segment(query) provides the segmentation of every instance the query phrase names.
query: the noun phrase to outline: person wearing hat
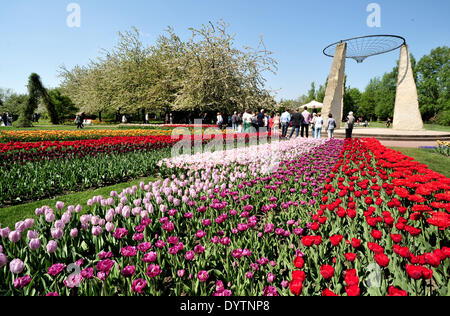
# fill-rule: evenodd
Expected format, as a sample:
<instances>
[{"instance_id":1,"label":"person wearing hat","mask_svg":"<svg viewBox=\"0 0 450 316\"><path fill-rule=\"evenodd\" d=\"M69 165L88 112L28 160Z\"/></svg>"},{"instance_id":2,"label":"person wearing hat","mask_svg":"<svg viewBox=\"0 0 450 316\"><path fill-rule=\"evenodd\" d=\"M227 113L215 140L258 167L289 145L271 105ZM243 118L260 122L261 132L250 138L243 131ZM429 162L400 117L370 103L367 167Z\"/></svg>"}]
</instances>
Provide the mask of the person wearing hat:
<instances>
[{"instance_id":1,"label":"person wearing hat","mask_svg":"<svg viewBox=\"0 0 450 316\"><path fill-rule=\"evenodd\" d=\"M355 118L352 111L348 115L347 120L345 125L346 131L346 139L351 139L352 137L353 130L355 122Z\"/></svg>"}]
</instances>

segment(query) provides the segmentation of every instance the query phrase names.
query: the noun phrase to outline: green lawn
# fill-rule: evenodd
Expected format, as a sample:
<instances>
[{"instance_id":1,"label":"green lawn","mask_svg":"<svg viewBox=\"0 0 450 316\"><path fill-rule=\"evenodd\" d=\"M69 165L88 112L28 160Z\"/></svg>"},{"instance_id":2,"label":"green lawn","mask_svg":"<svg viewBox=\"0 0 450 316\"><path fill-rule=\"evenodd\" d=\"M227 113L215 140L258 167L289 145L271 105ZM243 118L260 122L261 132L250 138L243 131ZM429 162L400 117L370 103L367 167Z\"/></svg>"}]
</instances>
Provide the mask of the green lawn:
<instances>
[{"instance_id":1,"label":"green lawn","mask_svg":"<svg viewBox=\"0 0 450 316\"><path fill-rule=\"evenodd\" d=\"M71 125L52 125L48 122L43 121L40 123L35 123L33 124L34 126L30 128L17 128L14 123L12 127L0 127L0 131L21 131L25 130L25 131L29 130L33 131L40 130L77 130L77 126L75 124ZM84 130L113 130L118 128L118 125L112 125L107 124L103 125L97 125L85 126Z\"/></svg>"},{"instance_id":2,"label":"green lawn","mask_svg":"<svg viewBox=\"0 0 450 316\"><path fill-rule=\"evenodd\" d=\"M450 132L450 126L445 126L434 124L424 124L425 129L428 130L435 131ZM384 122L370 122L369 124L369 128L386 128L386 123Z\"/></svg>"},{"instance_id":3,"label":"green lawn","mask_svg":"<svg viewBox=\"0 0 450 316\"><path fill-rule=\"evenodd\" d=\"M425 164L431 169L442 174L447 177L450 177L450 158L437 153L432 150L426 149L404 148L399 148L395 147L394 150L400 151L404 154L415 159L417 161L421 163Z\"/></svg>"},{"instance_id":4,"label":"green lawn","mask_svg":"<svg viewBox=\"0 0 450 316\"><path fill-rule=\"evenodd\" d=\"M54 208L57 201L61 201L65 203L66 206L79 204L85 207L88 200L95 196L101 195L104 197L108 197L111 191L116 191L119 193L124 189L136 185L138 186L141 181L147 183L151 181L155 181L155 178L147 177L128 182L115 185L94 190L90 190L66 195L53 198L16 206L5 208L0 208L0 227L12 227L18 221L28 218L36 218L34 209L47 205Z\"/></svg>"}]
</instances>

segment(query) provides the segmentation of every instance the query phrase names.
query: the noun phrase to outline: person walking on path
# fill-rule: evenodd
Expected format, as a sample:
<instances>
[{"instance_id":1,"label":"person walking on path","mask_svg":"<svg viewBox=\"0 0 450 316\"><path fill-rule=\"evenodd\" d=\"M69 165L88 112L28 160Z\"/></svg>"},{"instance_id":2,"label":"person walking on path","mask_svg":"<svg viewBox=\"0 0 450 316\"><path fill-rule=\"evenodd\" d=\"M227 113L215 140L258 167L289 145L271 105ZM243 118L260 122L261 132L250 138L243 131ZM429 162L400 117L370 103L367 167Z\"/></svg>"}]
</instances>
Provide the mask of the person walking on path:
<instances>
[{"instance_id":1,"label":"person walking on path","mask_svg":"<svg viewBox=\"0 0 450 316\"><path fill-rule=\"evenodd\" d=\"M311 123L312 119L312 117L309 111L307 106L305 106L302 114L303 118L303 122L301 126L301 137L304 137L309 138L309 127Z\"/></svg>"},{"instance_id":2,"label":"person walking on path","mask_svg":"<svg viewBox=\"0 0 450 316\"><path fill-rule=\"evenodd\" d=\"M332 114L330 113L328 117L329 117L326 128L326 130L328 133L328 138L330 139L334 138L334 132L337 126L336 120L334 119Z\"/></svg>"},{"instance_id":3,"label":"person walking on path","mask_svg":"<svg viewBox=\"0 0 450 316\"><path fill-rule=\"evenodd\" d=\"M297 109L294 114L293 113L291 121L292 123L292 127L289 139L291 139L294 133L295 131L296 133L296 138L298 138L300 133L300 129L303 124L304 118L302 114L301 115Z\"/></svg>"},{"instance_id":4,"label":"person walking on path","mask_svg":"<svg viewBox=\"0 0 450 316\"><path fill-rule=\"evenodd\" d=\"M286 110L282 115L280 119L282 128L282 138L286 138L287 136L288 130L291 120L291 114Z\"/></svg>"},{"instance_id":5,"label":"person walking on path","mask_svg":"<svg viewBox=\"0 0 450 316\"><path fill-rule=\"evenodd\" d=\"M318 113L315 119L314 128L314 138L319 139L321 138L321 134L324 122L322 116L321 118L321 113Z\"/></svg>"},{"instance_id":6,"label":"person walking on path","mask_svg":"<svg viewBox=\"0 0 450 316\"><path fill-rule=\"evenodd\" d=\"M350 112L347 118L347 121L345 125L346 131L346 139L351 139L354 127L355 121L355 117L353 116L353 112Z\"/></svg>"},{"instance_id":7,"label":"person walking on path","mask_svg":"<svg viewBox=\"0 0 450 316\"><path fill-rule=\"evenodd\" d=\"M75 120L76 126L77 124L77 129L81 129L82 127L81 115L77 115Z\"/></svg>"}]
</instances>

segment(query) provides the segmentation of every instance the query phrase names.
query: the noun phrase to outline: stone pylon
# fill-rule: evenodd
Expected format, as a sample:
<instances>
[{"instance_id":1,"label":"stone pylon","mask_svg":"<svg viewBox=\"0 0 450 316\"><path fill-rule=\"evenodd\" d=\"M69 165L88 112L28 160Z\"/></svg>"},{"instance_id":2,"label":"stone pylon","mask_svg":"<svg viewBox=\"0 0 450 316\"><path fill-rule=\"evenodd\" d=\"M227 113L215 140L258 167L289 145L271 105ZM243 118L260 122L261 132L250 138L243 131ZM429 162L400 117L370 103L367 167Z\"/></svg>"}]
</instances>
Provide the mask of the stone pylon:
<instances>
[{"instance_id":1,"label":"stone pylon","mask_svg":"<svg viewBox=\"0 0 450 316\"><path fill-rule=\"evenodd\" d=\"M419 108L418 96L416 83L414 79L408 46L404 44L401 48L399 64L399 76L398 80L394 112L393 127L396 130L402 130L419 131L424 129L424 126L421 114Z\"/></svg>"},{"instance_id":2,"label":"stone pylon","mask_svg":"<svg viewBox=\"0 0 450 316\"><path fill-rule=\"evenodd\" d=\"M347 43L340 43L336 48L334 58L327 85L326 92L323 104L322 116L326 125L328 120L328 116L331 112L337 123L337 128L340 128L342 120L343 112L343 102L345 79L345 67Z\"/></svg>"}]
</instances>

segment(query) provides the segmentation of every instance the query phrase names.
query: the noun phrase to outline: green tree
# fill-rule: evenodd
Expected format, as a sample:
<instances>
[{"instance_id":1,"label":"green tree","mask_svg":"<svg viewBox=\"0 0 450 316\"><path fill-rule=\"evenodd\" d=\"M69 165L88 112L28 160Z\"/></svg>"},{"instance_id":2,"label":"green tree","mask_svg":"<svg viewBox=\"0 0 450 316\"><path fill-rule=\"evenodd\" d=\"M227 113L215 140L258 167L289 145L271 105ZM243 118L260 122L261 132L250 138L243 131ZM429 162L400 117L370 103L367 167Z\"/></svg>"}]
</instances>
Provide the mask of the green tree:
<instances>
[{"instance_id":1,"label":"green tree","mask_svg":"<svg viewBox=\"0 0 450 316\"><path fill-rule=\"evenodd\" d=\"M5 98L2 106L0 106L0 113L8 112L9 113L14 117L18 117L20 114L23 107L27 101L28 97L26 94L22 94L10 93L12 94L8 94Z\"/></svg>"},{"instance_id":2,"label":"green tree","mask_svg":"<svg viewBox=\"0 0 450 316\"><path fill-rule=\"evenodd\" d=\"M343 112L345 117L349 112L354 112L355 115L358 115L359 109L359 105L361 98L361 92L358 90L360 89L347 87L345 89L343 101L344 103L344 108Z\"/></svg>"},{"instance_id":3,"label":"green tree","mask_svg":"<svg viewBox=\"0 0 450 316\"><path fill-rule=\"evenodd\" d=\"M421 110L424 120L430 120L435 119L439 123L447 125L450 125L450 53L450 48L446 46L433 49L429 55L423 56L417 64L416 68L418 80L417 84L418 88L419 99Z\"/></svg>"},{"instance_id":4,"label":"green tree","mask_svg":"<svg viewBox=\"0 0 450 316\"><path fill-rule=\"evenodd\" d=\"M60 120L73 118L78 110L78 109L69 97L63 94L62 95L61 89L56 88L56 89L49 90L48 94L51 99L52 103L54 104L55 110L58 114L58 116Z\"/></svg>"},{"instance_id":5,"label":"green tree","mask_svg":"<svg viewBox=\"0 0 450 316\"><path fill-rule=\"evenodd\" d=\"M18 123L19 127L32 127L32 117L36 109L37 109L40 98L42 98L44 104L50 117L52 124L58 124L59 120L58 115L56 111L55 106L47 91L42 84L40 76L34 73L29 76L28 91L29 95L26 104L22 108Z\"/></svg>"},{"instance_id":6,"label":"green tree","mask_svg":"<svg viewBox=\"0 0 450 316\"><path fill-rule=\"evenodd\" d=\"M227 113L237 110L265 107L269 110L276 107L276 103L271 94L265 87L264 73L276 71L276 62L271 56L271 52L267 51L261 39L258 49L247 48L237 49L234 43L234 36L228 33L228 25L222 21L216 24L210 23L198 29L191 28L192 36L188 41L182 41L170 27L165 34L159 37L154 46L144 46L140 39L139 31L134 28L131 32L119 33L119 43L111 50L103 52L101 57L85 66L77 66L70 70L62 67L60 73L63 90L81 110L92 114L104 111L114 111L131 114L140 111L156 112L179 111L219 111Z\"/></svg>"}]
</instances>

